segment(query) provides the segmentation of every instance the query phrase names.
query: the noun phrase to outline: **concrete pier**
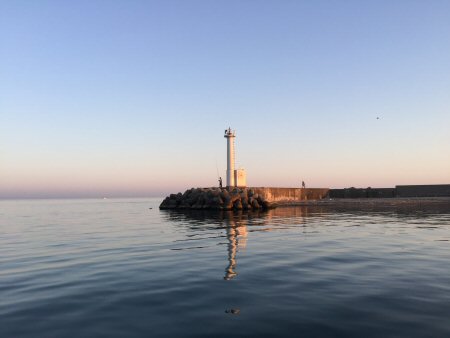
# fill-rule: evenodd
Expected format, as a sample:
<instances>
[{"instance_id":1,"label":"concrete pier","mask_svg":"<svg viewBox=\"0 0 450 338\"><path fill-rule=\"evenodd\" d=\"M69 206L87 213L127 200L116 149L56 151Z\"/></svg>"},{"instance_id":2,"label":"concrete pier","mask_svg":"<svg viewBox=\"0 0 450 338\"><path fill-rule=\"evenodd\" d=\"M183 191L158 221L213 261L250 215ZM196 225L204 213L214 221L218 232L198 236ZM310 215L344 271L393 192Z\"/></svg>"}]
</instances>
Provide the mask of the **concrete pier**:
<instances>
[{"instance_id":1,"label":"concrete pier","mask_svg":"<svg viewBox=\"0 0 450 338\"><path fill-rule=\"evenodd\" d=\"M270 202L274 202L280 205L284 203L289 203L298 201L313 200L320 200L328 197L329 192L329 188L292 188L270 187L254 187L250 189L256 190L254 191L265 198L264 199Z\"/></svg>"},{"instance_id":2,"label":"concrete pier","mask_svg":"<svg viewBox=\"0 0 450 338\"><path fill-rule=\"evenodd\" d=\"M432 205L439 204L450 204L450 185L418 185L414 186L396 186L396 188L354 188L340 189L318 188L289 188L277 187L219 188L215 187L191 189L184 193L172 194L165 199L160 205L160 209L186 209L245 210L270 209L279 206L316 205L341 205L345 206L354 205L397 205L428 204Z\"/></svg>"}]
</instances>

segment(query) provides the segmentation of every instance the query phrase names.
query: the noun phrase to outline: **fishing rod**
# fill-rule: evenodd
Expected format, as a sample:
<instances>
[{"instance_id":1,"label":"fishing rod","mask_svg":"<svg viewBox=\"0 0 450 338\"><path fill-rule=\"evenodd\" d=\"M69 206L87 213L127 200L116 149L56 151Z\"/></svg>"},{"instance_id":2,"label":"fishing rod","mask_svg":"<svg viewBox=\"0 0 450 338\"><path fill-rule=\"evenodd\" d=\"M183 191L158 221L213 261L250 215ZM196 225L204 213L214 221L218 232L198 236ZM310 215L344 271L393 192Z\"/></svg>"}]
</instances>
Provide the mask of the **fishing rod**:
<instances>
[{"instance_id":1,"label":"fishing rod","mask_svg":"<svg viewBox=\"0 0 450 338\"><path fill-rule=\"evenodd\" d=\"M219 180L220 177L218 168L217 159L215 159L216 169L217 173L217 177Z\"/></svg>"},{"instance_id":2,"label":"fishing rod","mask_svg":"<svg viewBox=\"0 0 450 338\"><path fill-rule=\"evenodd\" d=\"M217 159L215 159L216 165L217 176L218 178L220 188L222 188L222 179L219 173L217 162Z\"/></svg>"}]
</instances>

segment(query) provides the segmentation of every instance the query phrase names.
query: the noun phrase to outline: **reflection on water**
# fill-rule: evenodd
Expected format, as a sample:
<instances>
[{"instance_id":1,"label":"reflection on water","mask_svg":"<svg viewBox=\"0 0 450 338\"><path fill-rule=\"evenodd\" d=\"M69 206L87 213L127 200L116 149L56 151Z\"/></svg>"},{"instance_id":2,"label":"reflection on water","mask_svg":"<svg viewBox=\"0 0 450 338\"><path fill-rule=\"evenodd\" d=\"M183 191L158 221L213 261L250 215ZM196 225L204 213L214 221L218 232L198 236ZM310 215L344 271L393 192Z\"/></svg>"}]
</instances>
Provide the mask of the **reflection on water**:
<instances>
[{"instance_id":1,"label":"reflection on water","mask_svg":"<svg viewBox=\"0 0 450 338\"><path fill-rule=\"evenodd\" d=\"M166 210L162 212L166 220L178 225L185 226L195 232L208 229L225 229L227 244L227 264L225 271L224 280L231 280L238 275L237 264L238 254L246 249L249 232L261 232L282 231L293 227L297 228L308 224L310 228L316 223L324 223L332 227L334 222L326 223L327 218L332 218L339 214L344 218L350 213L353 217L358 214L360 219L367 217L373 219L377 216L384 217L391 217L395 223L397 219L406 220L413 220L431 218L435 219L437 215L442 214L447 215L450 211L450 206L430 205L422 206L418 205L410 206L406 205L396 206L350 206L345 207L321 206L303 206L280 208L263 211L222 211L200 210ZM438 226L421 222L415 227L432 229ZM361 226L359 222L355 223L349 222L348 227ZM449 239L436 239L436 241L449 241Z\"/></svg>"},{"instance_id":2,"label":"reflection on water","mask_svg":"<svg viewBox=\"0 0 450 338\"><path fill-rule=\"evenodd\" d=\"M285 223L285 219L289 217L290 225L297 225L305 223L306 217L312 213L316 215L324 215L326 211L324 208L314 207L298 207L296 208L282 208L263 211L221 211L221 212L206 210L202 211L196 210L190 211L180 211L166 210L162 211L165 215L167 220L174 221L183 224L188 224L194 230L198 230L198 226L205 224L224 228L226 232L228 256L227 254L228 263L225 271L224 280L231 280L237 276L237 257L238 253L246 248L248 235L248 226L264 226L266 227L257 229L257 231L272 231L277 227L282 227ZM270 223L273 225L267 227Z\"/></svg>"},{"instance_id":3,"label":"reflection on water","mask_svg":"<svg viewBox=\"0 0 450 338\"><path fill-rule=\"evenodd\" d=\"M247 226L244 222L240 221L235 221L234 218L228 218L226 224L226 230L228 242L228 261L229 263L225 271L224 279L229 280L233 278L237 275L236 268L236 257L238 249L241 250L246 247L247 235Z\"/></svg>"}]
</instances>

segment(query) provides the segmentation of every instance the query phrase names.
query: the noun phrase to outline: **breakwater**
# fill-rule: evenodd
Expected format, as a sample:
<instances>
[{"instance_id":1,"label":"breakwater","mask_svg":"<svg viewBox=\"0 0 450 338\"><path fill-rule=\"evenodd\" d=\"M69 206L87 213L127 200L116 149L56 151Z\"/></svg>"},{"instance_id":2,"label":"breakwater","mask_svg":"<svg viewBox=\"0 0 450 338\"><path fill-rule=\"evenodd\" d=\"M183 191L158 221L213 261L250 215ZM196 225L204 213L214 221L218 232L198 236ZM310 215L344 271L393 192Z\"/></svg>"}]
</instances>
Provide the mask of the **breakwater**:
<instances>
[{"instance_id":1,"label":"breakwater","mask_svg":"<svg viewBox=\"0 0 450 338\"><path fill-rule=\"evenodd\" d=\"M355 187L340 189L329 189L329 197L338 199L343 198L349 199L372 198L383 198L428 197L450 197L450 184L441 184L437 185L397 185L393 188L353 188Z\"/></svg>"},{"instance_id":2,"label":"breakwater","mask_svg":"<svg viewBox=\"0 0 450 338\"><path fill-rule=\"evenodd\" d=\"M340 200L348 200L354 203L365 200L373 201L377 199L397 199L415 197L450 197L450 185L416 185L412 186L397 186L393 188L351 188L339 189L317 188L291 188L269 187L234 188L194 188L187 190L183 193L173 194L166 197L160 205L160 209L192 209L197 210L202 209L225 210L249 210L270 209L279 206L287 206L311 204L318 204L323 205L336 202ZM407 205L412 201L406 200Z\"/></svg>"},{"instance_id":3,"label":"breakwater","mask_svg":"<svg viewBox=\"0 0 450 338\"><path fill-rule=\"evenodd\" d=\"M441 184L437 185L397 185L395 189L396 189L396 193L397 197L450 197L450 184Z\"/></svg>"},{"instance_id":4,"label":"breakwater","mask_svg":"<svg viewBox=\"0 0 450 338\"><path fill-rule=\"evenodd\" d=\"M358 188L350 187L352 188L336 189L330 189L329 194L329 198L343 198L350 199L371 198L392 198L396 197L396 188L370 188L372 187L364 188Z\"/></svg>"},{"instance_id":5,"label":"breakwater","mask_svg":"<svg viewBox=\"0 0 450 338\"><path fill-rule=\"evenodd\" d=\"M264 195L260 194L253 188L234 188L229 190L225 188L214 188L194 188L186 190L184 193L172 194L166 197L160 205L159 209L192 209L197 210L201 209L220 210L249 210L270 209L275 208L278 204L266 199Z\"/></svg>"}]
</instances>

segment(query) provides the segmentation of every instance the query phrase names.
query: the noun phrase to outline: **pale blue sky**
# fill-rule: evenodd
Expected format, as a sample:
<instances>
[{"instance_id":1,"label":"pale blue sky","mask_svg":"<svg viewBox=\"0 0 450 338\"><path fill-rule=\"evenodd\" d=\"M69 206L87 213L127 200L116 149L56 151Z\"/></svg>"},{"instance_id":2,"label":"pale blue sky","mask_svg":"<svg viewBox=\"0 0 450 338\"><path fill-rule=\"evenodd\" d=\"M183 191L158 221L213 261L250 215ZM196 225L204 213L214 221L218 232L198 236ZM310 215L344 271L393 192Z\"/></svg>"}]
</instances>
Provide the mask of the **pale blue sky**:
<instances>
[{"instance_id":1,"label":"pale blue sky","mask_svg":"<svg viewBox=\"0 0 450 338\"><path fill-rule=\"evenodd\" d=\"M246 168L249 186L298 186L303 178L310 187L391 186L398 184L450 183L450 1L126 1L0 1L0 197L137 196L157 196L196 186L210 186L217 183L216 161L222 177L226 168L226 145L222 130L229 126L237 130L236 147L237 163Z\"/></svg>"}]
</instances>

